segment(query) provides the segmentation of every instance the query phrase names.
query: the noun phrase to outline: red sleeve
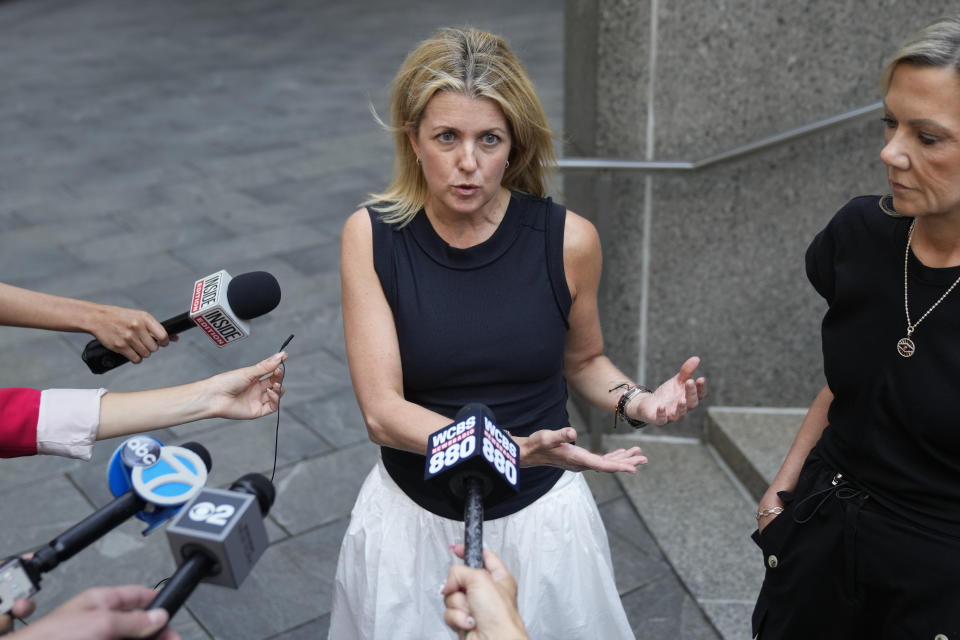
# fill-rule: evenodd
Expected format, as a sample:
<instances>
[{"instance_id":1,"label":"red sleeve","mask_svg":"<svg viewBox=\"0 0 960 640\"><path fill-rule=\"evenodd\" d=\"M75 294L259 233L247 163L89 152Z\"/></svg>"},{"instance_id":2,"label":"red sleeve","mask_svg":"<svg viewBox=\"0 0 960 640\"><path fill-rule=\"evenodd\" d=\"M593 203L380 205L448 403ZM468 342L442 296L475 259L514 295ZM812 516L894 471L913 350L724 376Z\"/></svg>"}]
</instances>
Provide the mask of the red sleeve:
<instances>
[{"instance_id":1,"label":"red sleeve","mask_svg":"<svg viewBox=\"0 0 960 640\"><path fill-rule=\"evenodd\" d=\"M33 389L19 388L0 388L0 457L5 458L32 455L37 454L37 425L39 414L41 391Z\"/></svg>"}]
</instances>

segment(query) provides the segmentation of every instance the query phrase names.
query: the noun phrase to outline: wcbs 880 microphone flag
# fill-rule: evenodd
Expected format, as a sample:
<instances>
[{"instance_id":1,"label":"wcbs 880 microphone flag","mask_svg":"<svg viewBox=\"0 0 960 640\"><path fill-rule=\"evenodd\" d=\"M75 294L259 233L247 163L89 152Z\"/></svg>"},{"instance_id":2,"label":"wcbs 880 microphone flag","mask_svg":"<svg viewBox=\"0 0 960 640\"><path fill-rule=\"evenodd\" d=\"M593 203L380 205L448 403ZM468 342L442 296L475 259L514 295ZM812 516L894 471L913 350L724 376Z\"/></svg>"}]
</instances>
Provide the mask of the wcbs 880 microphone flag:
<instances>
[{"instance_id":1,"label":"wcbs 880 microphone flag","mask_svg":"<svg viewBox=\"0 0 960 640\"><path fill-rule=\"evenodd\" d=\"M429 436L424 481L435 485L448 496L454 505L462 508L464 513L465 564L474 568L482 567L483 506L492 506L517 491L519 450L515 442L495 424L493 412L487 406L477 403L464 406L458 413L453 423Z\"/></svg>"}]
</instances>

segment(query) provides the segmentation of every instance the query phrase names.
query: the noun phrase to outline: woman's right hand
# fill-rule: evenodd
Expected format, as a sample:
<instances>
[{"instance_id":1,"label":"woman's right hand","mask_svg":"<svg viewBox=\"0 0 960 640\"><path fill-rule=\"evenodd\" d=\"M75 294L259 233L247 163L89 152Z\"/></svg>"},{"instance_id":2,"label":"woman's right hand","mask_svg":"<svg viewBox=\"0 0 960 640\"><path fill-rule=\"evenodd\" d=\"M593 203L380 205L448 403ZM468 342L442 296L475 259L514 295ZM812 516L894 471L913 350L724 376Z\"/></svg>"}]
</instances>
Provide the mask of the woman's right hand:
<instances>
[{"instance_id":1,"label":"woman's right hand","mask_svg":"<svg viewBox=\"0 0 960 640\"><path fill-rule=\"evenodd\" d=\"M638 466L647 463L647 458L641 455L641 447L634 447L612 451L603 455L597 454L575 444L577 433L573 427L567 427L557 430L545 429L537 431L527 437L513 437L520 449L519 467L526 467L547 465L573 471L594 470L608 472L622 472L635 473Z\"/></svg>"}]
</instances>

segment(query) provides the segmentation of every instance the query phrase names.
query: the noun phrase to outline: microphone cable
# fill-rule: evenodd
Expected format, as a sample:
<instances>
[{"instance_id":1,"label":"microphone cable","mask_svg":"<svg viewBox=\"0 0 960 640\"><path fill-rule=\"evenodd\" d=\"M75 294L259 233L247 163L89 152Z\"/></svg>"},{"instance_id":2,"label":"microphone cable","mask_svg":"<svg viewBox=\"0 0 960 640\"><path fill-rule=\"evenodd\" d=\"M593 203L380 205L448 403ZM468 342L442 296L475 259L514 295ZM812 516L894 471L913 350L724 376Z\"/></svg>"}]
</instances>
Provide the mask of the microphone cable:
<instances>
[{"instance_id":1,"label":"microphone cable","mask_svg":"<svg viewBox=\"0 0 960 640\"><path fill-rule=\"evenodd\" d=\"M270 477L271 484L274 479L277 465L278 453L279 428L280 422L280 404L282 399L282 395L278 395L277 410L277 416L275 432L275 442L273 466ZM294 334L290 334L288 338L283 343L278 351L281 352L284 350L294 337ZM284 361L279 366L281 370L281 392L285 376L286 370Z\"/></svg>"}]
</instances>

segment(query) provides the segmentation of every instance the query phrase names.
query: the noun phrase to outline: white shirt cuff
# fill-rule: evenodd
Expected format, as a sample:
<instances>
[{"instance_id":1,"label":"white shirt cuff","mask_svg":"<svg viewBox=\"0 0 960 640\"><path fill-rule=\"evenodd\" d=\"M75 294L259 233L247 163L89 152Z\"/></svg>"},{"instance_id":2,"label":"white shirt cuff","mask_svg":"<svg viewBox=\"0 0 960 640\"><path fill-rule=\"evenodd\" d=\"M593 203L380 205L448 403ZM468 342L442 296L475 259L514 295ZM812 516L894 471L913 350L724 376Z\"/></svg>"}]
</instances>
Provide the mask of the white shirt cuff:
<instances>
[{"instance_id":1,"label":"white shirt cuff","mask_svg":"<svg viewBox=\"0 0 960 640\"><path fill-rule=\"evenodd\" d=\"M53 389L43 390L41 395L37 428L37 452L41 454L52 455L89 460L98 434L100 414L100 399L107 389Z\"/></svg>"}]
</instances>

